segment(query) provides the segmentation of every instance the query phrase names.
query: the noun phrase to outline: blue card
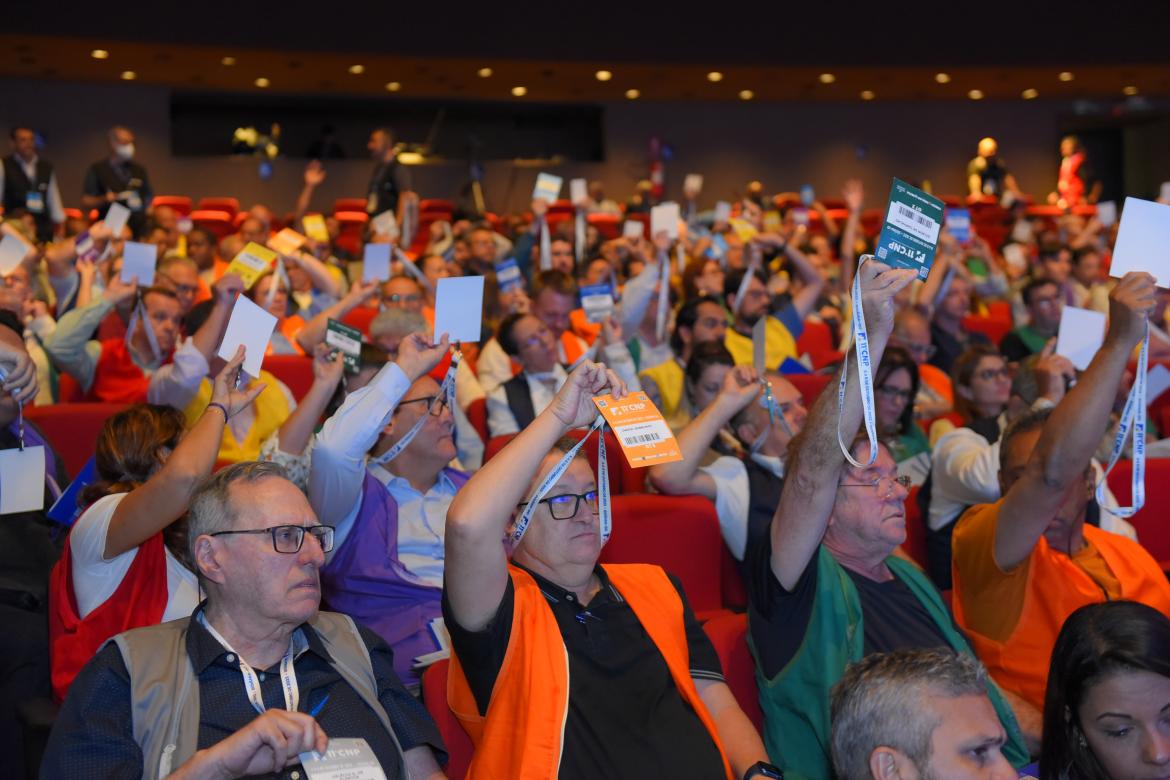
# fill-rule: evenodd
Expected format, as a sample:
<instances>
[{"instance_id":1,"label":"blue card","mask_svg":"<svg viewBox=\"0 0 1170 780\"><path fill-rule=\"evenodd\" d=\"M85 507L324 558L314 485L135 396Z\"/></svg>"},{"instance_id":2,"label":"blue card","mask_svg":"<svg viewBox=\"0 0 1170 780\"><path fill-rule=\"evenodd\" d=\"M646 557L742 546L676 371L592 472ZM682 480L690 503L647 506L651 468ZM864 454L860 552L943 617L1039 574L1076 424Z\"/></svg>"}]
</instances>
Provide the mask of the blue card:
<instances>
[{"instance_id":1,"label":"blue card","mask_svg":"<svg viewBox=\"0 0 1170 780\"><path fill-rule=\"evenodd\" d=\"M499 292L508 292L523 286L524 281L519 268L517 262L514 258L509 258L495 266L495 270Z\"/></svg>"},{"instance_id":2,"label":"blue card","mask_svg":"<svg viewBox=\"0 0 1170 780\"><path fill-rule=\"evenodd\" d=\"M953 208L947 208L946 213L945 224L947 229L955 239L961 243L966 243L970 240L971 234L971 221L969 209Z\"/></svg>"},{"instance_id":3,"label":"blue card","mask_svg":"<svg viewBox=\"0 0 1170 780\"><path fill-rule=\"evenodd\" d=\"M97 479L95 456L91 456L80 472L49 510L46 515L54 521L62 525L71 527L82 511L78 504L78 498L82 490Z\"/></svg>"}]
</instances>

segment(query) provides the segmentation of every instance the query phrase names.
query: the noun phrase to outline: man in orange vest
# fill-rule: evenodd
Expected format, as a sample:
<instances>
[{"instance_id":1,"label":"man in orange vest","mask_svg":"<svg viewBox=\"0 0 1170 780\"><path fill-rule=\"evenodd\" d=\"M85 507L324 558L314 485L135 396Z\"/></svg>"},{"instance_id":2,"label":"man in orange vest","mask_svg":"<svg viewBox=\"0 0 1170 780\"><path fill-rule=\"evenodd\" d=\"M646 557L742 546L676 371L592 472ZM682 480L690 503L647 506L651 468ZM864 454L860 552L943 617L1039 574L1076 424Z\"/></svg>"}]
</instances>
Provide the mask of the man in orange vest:
<instances>
[{"instance_id":1,"label":"man in orange vest","mask_svg":"<svg viewBox=\"0 0 1170 780\"><path fill-rule=\"evenodd\" d=\"M1054 410L1032 413L1014 422L1002 436L1000 477L1003 499L971 508L958 520L953 539L954 613L984 663L1000 685L1042 709L1051 653L1060 628L1069 614L1087 604L1119 599L1141 601L1170 616L1170 583L1150 554L1137 543L1085 523L1086 509L1095 489L1090 459L1106 431L1116 393L1132 350L1142 340L1156 293L1154 277L1144 273L1128 273L1110 295L1109 329L1103 344L1084 374Z\"/></svg>"},{"instance_id":2,"label":"man in orange vest","mask_svg":"<svg viewBox=\"0 0 1170 780\"><path fill-rule=\"evenodd\" d=\"M624 396L627 386L606 366L587 361L573 371L551 404L457 493L447 513L444 614L453 649L448 702L477 747L467 778L693 778L779 777L774 768L761 762L765 754L761 740L723 680L718 659L694 617L677 582L656 565L597 565L602 545L597 485L584 457L560 463L574 442L562 439L570 429L590 424L598 414L591 397L604 391ZM516 514L528 491L551 477L553 481L513 549L511 564L501 539L509 531L516 535Z\"/></svg>"}]
</instances>

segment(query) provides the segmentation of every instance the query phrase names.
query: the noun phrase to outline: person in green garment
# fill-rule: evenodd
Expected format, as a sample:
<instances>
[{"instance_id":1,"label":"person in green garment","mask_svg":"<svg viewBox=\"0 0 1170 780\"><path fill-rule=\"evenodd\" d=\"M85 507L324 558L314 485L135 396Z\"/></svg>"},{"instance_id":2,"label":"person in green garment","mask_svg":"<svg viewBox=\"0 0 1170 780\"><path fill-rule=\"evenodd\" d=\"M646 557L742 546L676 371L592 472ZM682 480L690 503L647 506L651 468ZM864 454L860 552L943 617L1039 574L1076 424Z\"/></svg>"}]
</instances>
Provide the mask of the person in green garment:
<instances>
[{"instance_id":1,"label":"person in green garment","mask_svg":"<svg viewBox=\"0 0 1170 780\"><path fill-rule=\"evenodd\" d=\"M924 431L915 421L913 400L917 397L920 382L917 364L906 350L896 346L889 346L886 351L874 375L873 380L877 428L897 466L898 474L910 477L911 486L921 485L930 473L930 443Z\"/></svg>"},{"instance_id":2,"label":"person in green garment","mask_svg":"<svg viewBox=\"0 0 1170 780\"><path fill-rule=\"evenodd\" d=\"M766 747L772 762L783 769L786 779L827 780L831 777L829 692L850 665L873 653L918 648L946 648L970 656L972 652L939 594L919 567L893 553L905 539L905 506L908 480L898 477L891 451L879 443L871 466L847 466L840 442L850 442L851 456L864 464L870 453L867 437L854 438L862 419L862 403L856 369L848 371L843 408L839 413L837 392L822 393L791 447L785 483L768 535L748 554L749 647L755 660ZM871 360L880 365L892 329L896 294L913 280L915 272L868 261L858 268ZM1007 738L1003 752L1016 767L1028 764L1030 747L1038 748L1039 712L1019 707L1031 740L1026 744L1013 706L993 683L986 688Z\"/></svg>"},{"instance_id":3,"label":"person in green garment","mask_svg":"<svg viewBox=\"0 0 1170 780\"><path fill-rule=\"evenodd\" d=\"M1050 339L1055 338L1058 331L1063 308L1063 300L1059 286L1055 281L1047 279L1032 279L1021 289L1021 297L1029 313L1029 323L1015 328L1003 337L1000 343L1000 351L1010 362L1015 363L1031 355L1042 351Z\"/></svg>"}]
</instances>

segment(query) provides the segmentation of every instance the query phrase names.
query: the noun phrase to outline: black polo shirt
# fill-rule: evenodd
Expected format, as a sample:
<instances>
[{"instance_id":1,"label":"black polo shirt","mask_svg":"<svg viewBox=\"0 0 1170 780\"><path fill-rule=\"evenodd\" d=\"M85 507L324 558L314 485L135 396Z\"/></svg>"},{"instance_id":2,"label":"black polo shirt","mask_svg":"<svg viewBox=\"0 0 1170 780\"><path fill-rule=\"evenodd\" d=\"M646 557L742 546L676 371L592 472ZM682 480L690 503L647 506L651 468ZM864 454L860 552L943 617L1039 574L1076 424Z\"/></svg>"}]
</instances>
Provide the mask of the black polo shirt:
<instances>
[{"instance_id":1,"label":"black polo shirt","mask_svg":"<svg viewBox=\"0 0 1170 780\"><path fill-rule=\"evenodd\" d=\"M54 725L42 764L42 777L143 778L143 754L133 735L129 676L118 647L109 643L85 666L75 680ZM299 712L309 712L328 696L316 719L329 737L362 737L368 742L389 778L398 778L396 749L377 716L333 668L332 659L319 636L307 623L299 627L306 641L293 662L299 689ZM234 734L258 716L247 698L239 665L200 623L192 618L185 646L196 675L200 700L199 749L207 748ZM388 716L403 750L428 744L441 762L446 758L437 728L419 702L404 689L393 670L392 652L382 639L366 628L358 628L369 651L380 703ZM263 700L267 708L285 708L279 662L258 673ZM301 780L306 776L299 763L262 777Z\"/></svg>"},{"instance_id":2,"label":"black polo shirt","mask_svg":"<svg viewBox=\"0 0 1170 780\"><path fill-rule=\"evenodd\" d=\"M569 705L559 777L563 780L606 778L715 778L725 776L720 754L700 720L675 687L665 660L600 565L595 570L602 587L585 608L574 594L529 571L540 587L558 623L569 657ZM453 617L444 591L443 611L454 649L460 660L481 713L485 713L509 643L514 607L514 591L510 577L494 619L482 631L470 632L461 628ZM718 656L692 613L679 582L672 576L671 581L682 599L692 677L723 681Z\"/></svg>"}]
</instances>

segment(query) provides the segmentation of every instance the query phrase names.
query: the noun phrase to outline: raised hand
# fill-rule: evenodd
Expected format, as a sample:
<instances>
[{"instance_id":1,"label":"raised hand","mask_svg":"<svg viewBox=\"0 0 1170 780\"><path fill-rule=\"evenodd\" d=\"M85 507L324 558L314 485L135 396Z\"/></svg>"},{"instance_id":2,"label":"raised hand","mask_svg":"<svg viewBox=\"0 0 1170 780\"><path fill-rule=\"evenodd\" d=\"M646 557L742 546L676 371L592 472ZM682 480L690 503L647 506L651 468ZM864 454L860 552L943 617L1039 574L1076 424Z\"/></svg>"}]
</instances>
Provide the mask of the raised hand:
<instances>
[{"instance_id":1,"label":"raised hand","mask_svg":"<svg viewBox=\"0 0 1170 780\"><path fill-rule=\"evenodd\" d=\"M753 367L743 365L735 366L725 377L719 393L713 402L719 405L732 415L747 407L757 396L761 388L761 378Z\"/></svg>"},{"instance_id":2,"label":"raised hand","mask_svg":"<svg viewBox=\"0 0 1170 780\"><path fill-rule=\"evenodd\" d=\"M1146 331L1146 325L1150 313L1155 307L1157 290L1154 277L1144 272L1131 272L1126 274L1110 293L1109 327L1106 336L1106 342L1111 341L1130 349L1142 340Z\"/></svg>"},{"instance_id":3,"label":"raised hand","mask_svg":"<svg viewBox=\"0 0 1170 780\"><path fill-rule=\"evenodd\" d=\"M343 375L345 362L343 356L325 343L320 343L314 348L312 365L314 380L330 383L335 387Z\"/></svg>"},{"instance_id":4,"label":"raised hand","mask_svg":"<svg viewBox=\"0 0 1170 780\"><path fill-rule=\"evenodd\" d=\"M317 187L325 181L327 174L326 170L320 161L312 160L306 166L304 172L304 184L309 187Z\"/></svg>"},{"instance_id":5,"label":"raised hand","mask_svg":"<svg viewBox=\"0 0 1170 780\"><path fill-rule=\"evenodd\" d=\"M240 345L232 359L225 366L216 377L213 384L212 401L223 405L228 411L227 415L229 419L254 401L257 396L266 388L266 383L254 383L243 390L236 390L236 382L237 374L243 363L245 356L245 347Z\"/></svg>"},{"instance_id":6,"label":"raised hand","mask_svg":"<svg viewBox=\"0 0 1170 780\"><path fill-rule=\"evenodd\" d=\"M241 277L236 274L233 273L229 274L225 274L214 284L214 290L216 302L226 306L232 306L239 295L243 293L245 286Z\"/></svg>"},{"instance_id":7,"label":"raised hand","mask_svg":"<svg viewBox=\"0 0 1170 780\"><path fill-rule=\"evenodd\" d=\"M311 751L324 752L328 745L328 737L316 720L307 714L271 708L257 717L242 729L208 749L200 758L207 763L207 777L239 777L277 773L297 761L300 752Z\"/></svg>"},{"instance_id":8,"label":"raised hand","mask_svg":"<svg viewBox=\"0 0 1170 780\"><path fill-rule=\"evenodd\" d=\"M595 396L608 391L617 399L623 398L628 392L625 382L603 364L584 360L570 375L548 408L555 417L568 428L587 426L593 422L599 412L591 399Z\"/></svg>"},{"instance_id":9,"label":"raised hand","mask_svg":"<svg viewBox=\"0 0 1170 780\"><path fill-rule=\"evenodd\" d=\"M429 372L441 362L449 347L449 337L445 332L438 343L432 344L431 339L427 333L417 332L409 335L401 341L396 362L412 383Z\"/></svg>"},{"instance_id":10,"label":"raised hand","mask_svg":"<svg viewBox=\"0 0 1170 780\"><path fill-rule=\"evenodd\" d=\"M848 208L852 211L858 211L862 208L864 197L864 191L862 183L859 179L850 179L845 182L842 191L842 195Z\"/></svg>"},{"instance_id":11,"label":"raised hand","mask_svg":"<svg viewBox=\"0 0 1170 780\"><path fill-rule=\"evenodd\" d=\"M549 202L541 198L537 198L532 201L531 206L531 210L533 214L534 222L543 218L547 213L549 206Z\"/></svg>"},{"instance_id":12,"label":"raised hand","mask_svg":"<svg viewBox=\"0 0 1170 780\"><path fill-rule=\"evenodd\" d=\"M16 347L0 342L0 367L5 375L2 386L3 391L12 395L17 402L24 404L31 403L38 393L38 384L35 365L23 346Z\"/></svg>"},{"instance_id":13,"label":"raised hand","mask_svg":"<svg viewBox=\"0 0 1170 780\"><path fill-rule=\"evenodd\" d=\"M872 332L887 335L892 331L895 309L894 299L898 292L907 286L916 278L917 274L913 269L892 268L876 260L871 259L860 265L858 272L860 274L863 306L867 328Z\"/></svg>"},{"instance_id":14,"label":"raised hand","mask_svg":"<svg viewBox=\"0 0 1170 780\"><path fill-rule=\"evenodd\" d=\"M119 272L112 275L108 280L105 291L103 295L104 299L110 302L116 306L131 300L134 298L138 291L137 276L132 276L129 283L121 281L121 273Z\"/></svg>"},{"instance_id":15,"label":"raised hand","mask_svg":"<svg viewBox=\"0 0 1170 780\"><path fill-rule=\"evenodd\" d=\"M377 295L380 283L374 280L368 281L359 281L354 283L346 294L344 299L356 306L361 305Z\"/></svg>"},{"instance_id":16,"label":"raised hand","mask_svg":"<svg viewBox=\"0 0 1170 780\"><path fill-rule=\"evenodd\" d=\"M1074 379L1076 375L1076 368L1067 357L1054 354L1055 339L1051 339L1042 351L1033 368L1039 395L1048 399L1054 403L1059 403L1064 396L1070 380Z\"/></svg>"}]
</instances>

